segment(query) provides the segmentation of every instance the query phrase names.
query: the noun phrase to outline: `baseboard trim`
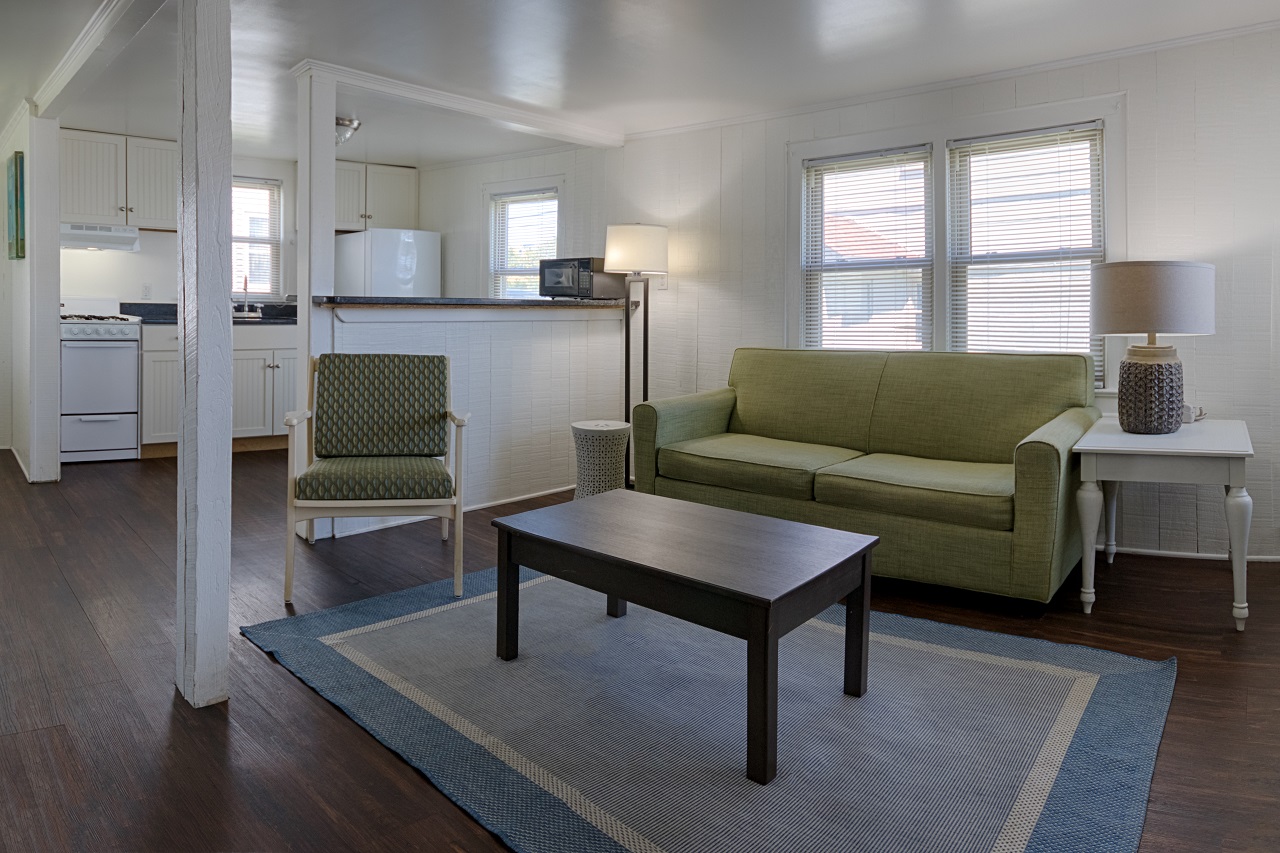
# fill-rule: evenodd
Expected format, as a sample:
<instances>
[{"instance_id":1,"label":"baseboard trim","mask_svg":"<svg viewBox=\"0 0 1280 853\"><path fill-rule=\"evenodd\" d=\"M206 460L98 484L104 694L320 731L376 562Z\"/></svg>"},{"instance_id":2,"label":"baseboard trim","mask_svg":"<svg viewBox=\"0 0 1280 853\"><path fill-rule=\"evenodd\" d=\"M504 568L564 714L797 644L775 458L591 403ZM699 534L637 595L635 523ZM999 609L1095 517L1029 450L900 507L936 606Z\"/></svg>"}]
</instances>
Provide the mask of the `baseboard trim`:
<instances>
[{"instance_id":1,"label":"baseboard trim","mask_svg":"<svg viewBox=\"0 0 1280 853\"><path fill-rule=\"evenodd\" d=\"M1228 561L1229 555L1225 553L1206 553L1171 551L1125 547L1116 547L1116 553L1121 553L1145 556L1184 558L1218 561ZM1280 556L1266 555L1247 555L1247 562L1280 562ZM1105 546L1099 546L1095 549L1100 553L1105 550Z\"/></svg>"},{"instance_id":2,"label":"baseboard trim","mask_svg":"<svg viewBox=\"0 0 1280 853\"><path fill-rule=\"evenodd\" d=\"M287 449L287 435L272 436L257 436L233 439L232 446L232 453L240 452L283 449ZM172 442L142 444L139 458L145 459L164 458L177 458L177 442Z\"/></svg>"},{"instance_id":3,"label":"baseboard trim","mask_svg":"<svg viewBox=\"0 0 1280 853\"><path fill-rule=\"evenodd\" d=\"M398 517L378 525L334 534L331 538L343 538L421 521L430 521L438 518L438 516L425 515L413 517ZM508 503L535 498L572 490L577 486L572 485L567 487L560 487L516 497L505 498L476 505L464 505L463 513L475 510L484 509Z\"/></svg>"}]
</instances>

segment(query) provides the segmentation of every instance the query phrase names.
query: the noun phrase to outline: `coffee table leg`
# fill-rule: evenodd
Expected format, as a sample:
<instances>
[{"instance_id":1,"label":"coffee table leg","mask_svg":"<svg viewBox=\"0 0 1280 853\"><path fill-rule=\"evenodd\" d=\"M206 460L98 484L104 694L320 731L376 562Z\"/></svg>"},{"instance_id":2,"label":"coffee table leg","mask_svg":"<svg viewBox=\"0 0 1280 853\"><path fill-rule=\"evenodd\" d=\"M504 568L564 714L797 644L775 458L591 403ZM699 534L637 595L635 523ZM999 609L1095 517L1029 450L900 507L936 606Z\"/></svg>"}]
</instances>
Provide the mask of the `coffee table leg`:
<instances>
[{"instance_id":1,"label":"coffee table leg","mask_svg":"<svg viewBox=\"0 0 1280 853\"><path fill-rule=\"evenodd\" d=\"M503 661L514 660L518 654L519 565L511 561L510 556L512 535L509 531L499 530L498 537L497 633L497 654Z\"/></svg>"},{"instance_id":2,"label":"coffee table leg","mask_svg":"<svg viewBox=\"0 0 1280 853\"><path fill-rule=\"evenodd\" d=\"M768 784L776 776L778 639L771 626L767 625L748 641L748 718L747 723L748 745L748 778L760 784Z\"/></svg>"},{"instance_id":3,"label":"coffee table leg","mask_svg":"<svg viewBox=\"0 0 1280 853\"><path fill-rule=\"evenodd\" d=\"M607 615L614 617L621 617L626 615L627 611L627 602L611 594L607 594Z\"/></svg>"},{"instance_id":4,"label":"coffee table leg","mask_svg":"<svg viewBox=\"0 0 1280 853\"><path fill-rule=\"evenodd\" d=\"M868 553L862 556L862 587L846 596L846 611L844 693L853 696L861 696L866 693L869 643L871 558Z\"/></svg>"}]
</instances>

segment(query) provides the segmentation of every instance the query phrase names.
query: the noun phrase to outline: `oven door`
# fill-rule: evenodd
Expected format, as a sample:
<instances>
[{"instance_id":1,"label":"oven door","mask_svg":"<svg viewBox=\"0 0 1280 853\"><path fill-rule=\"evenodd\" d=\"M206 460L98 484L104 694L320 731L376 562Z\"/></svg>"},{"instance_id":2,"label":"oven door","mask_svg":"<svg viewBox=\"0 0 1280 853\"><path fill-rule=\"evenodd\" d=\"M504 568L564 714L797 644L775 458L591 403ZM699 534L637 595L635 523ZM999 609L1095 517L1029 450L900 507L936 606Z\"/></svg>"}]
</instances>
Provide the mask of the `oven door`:
<instances>
[{"instance_id":1,"label":"oven door","mask_svg":"<svg viewBox=\"0 0 1280 853\"><path fill-rule=\"evenodd\" d=\"M63 341L61 347L61 413L65 415L76 414L96 414L137 413L139 409L139 347L137 341Z\"/></svg>"}]
</instances>

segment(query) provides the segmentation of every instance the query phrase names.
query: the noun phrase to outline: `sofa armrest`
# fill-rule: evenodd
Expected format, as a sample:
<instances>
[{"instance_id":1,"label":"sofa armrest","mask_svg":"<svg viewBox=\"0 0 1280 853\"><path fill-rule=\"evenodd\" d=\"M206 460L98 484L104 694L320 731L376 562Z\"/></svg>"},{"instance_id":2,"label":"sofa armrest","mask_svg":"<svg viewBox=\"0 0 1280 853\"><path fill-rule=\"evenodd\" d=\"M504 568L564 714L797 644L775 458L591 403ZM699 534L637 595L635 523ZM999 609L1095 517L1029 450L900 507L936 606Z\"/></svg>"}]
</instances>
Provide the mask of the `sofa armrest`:
<instances>
[{"instance_id":1,"label":"sofa armrest","mask_svg":"<svg viewBox=\"0 0 1280 853\"><path fill-rule=\"evenodd\" d=\"M1015 513L1012 562L1014 595L1046 602L1079 557L1080 541L1074 493L1079 483L1079 465L1071 449L1102 414L1095 406L1068 409L1024 438L1015 448Z\"/></svg>"},{"instance_id":2,"label":"sofa armrest","mask_svg":"<svg viewBox=\"0 0 1280 853\"><path fill-rule=\"evenodd\" d=\"M657 454L660 448L677 442L726 432L737 394L731 386L711 391L641 403L634 407L632 417L636 489L650 494L654 493L657 470Z\"/></svg>"}]
</instances>

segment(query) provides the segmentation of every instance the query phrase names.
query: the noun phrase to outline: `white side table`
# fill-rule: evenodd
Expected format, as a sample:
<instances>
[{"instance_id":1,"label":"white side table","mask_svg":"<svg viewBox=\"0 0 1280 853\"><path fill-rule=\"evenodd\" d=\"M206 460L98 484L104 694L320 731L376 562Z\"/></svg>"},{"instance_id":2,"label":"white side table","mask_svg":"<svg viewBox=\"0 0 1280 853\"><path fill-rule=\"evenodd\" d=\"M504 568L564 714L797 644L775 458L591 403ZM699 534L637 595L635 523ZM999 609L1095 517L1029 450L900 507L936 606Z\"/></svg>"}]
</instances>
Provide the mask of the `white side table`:
<instances>
[{"instance_id":1,"label":"white side table","mask_svg":"<svg viewBox=\"0 0 1280 853\"><path fill-rule=\"evenodd\" d=\"M575 445L577 472L577 483L574 500L626 486L624 469L631 424L622 421L596 420L575 422L571 424Z\"/></svg>"},{"instance_id":2,"label":"white side table","mask_svg":"<svg viewBox=\"0 0 1280 853\"><path fill-rule=\"evenodd\" d=\"M1115 555L1116 484L1125 481L1222 485L1226 488L1225 507L1234 584L1233 614L1237 630L1243 631L1248 612L1246 589L1246 562L1253 503L1245 487L1245 462L1254 452L1244 420L1205 420L1184 425L1175 433L1161 436L1124 433L1115 417L1103 417L1073 447L1081 457L1081 485L1077 495L1083 545L1081 602L1085 613L1089 613L1096 598L1094 587L1096 538L1104 502L1106 507L1106 554L1109 564Z\"/></svg>"}]
</instances>

